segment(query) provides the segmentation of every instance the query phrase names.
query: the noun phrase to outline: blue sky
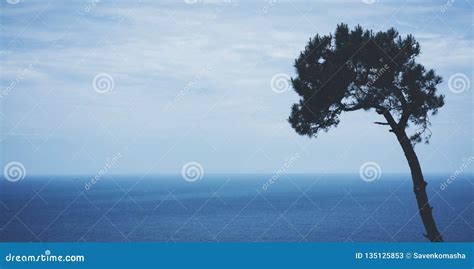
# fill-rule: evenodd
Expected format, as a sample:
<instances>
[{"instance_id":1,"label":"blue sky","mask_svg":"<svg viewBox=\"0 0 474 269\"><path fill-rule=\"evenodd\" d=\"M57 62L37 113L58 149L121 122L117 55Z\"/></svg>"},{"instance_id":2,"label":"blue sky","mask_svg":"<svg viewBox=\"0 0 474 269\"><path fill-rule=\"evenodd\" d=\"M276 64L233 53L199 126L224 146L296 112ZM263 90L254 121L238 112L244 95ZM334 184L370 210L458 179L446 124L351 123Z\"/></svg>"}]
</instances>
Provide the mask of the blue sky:
<instances>
[{"instance_id":1,"label":"blue sky","mask_svg":"<svg viewBox=\"0 0 474 269\"><path fill-rule=\"evenodd\" d=\"M277 74L294 75L293 62L311 36L333 32L337 24L343 22L352 27L358 24L375 31L396 27L402 35L413 34L420 43L422 51L419 61L445 78L439 89L446 97L446 104L432 120L432 137L430 145L417 144L416 149L425 172L453 172L467 158L473 155L473 87L473 1L406 2L366 1L293 1L176 1L158 4L151 1L95 1L85 2L9 0L2 2L0 20L1 37L0 159L2 167L12 161L22 162L29 174L94 174L120 153L120 158L110 169L110 173L152 174L157 173L179 173L186 162L195 161L202 165L206 173L248 173L277 171L288 160L298 156L287 172L333 172L358 173L360 165L368 161L377 162L384 172L408 172L407 164L394 136L385 127L371 124L382 119L373 112L353 112L342 116L342 124L315 139L298 136L286 121L291 106L298 98L291 88L282 92L272 91L271 80ZM449 77L458 78L460 73L466 84L459 90L449 90ZM94 78L105 79L105 92L96 84L94 89Z\"/></svg>"}]
</instances>

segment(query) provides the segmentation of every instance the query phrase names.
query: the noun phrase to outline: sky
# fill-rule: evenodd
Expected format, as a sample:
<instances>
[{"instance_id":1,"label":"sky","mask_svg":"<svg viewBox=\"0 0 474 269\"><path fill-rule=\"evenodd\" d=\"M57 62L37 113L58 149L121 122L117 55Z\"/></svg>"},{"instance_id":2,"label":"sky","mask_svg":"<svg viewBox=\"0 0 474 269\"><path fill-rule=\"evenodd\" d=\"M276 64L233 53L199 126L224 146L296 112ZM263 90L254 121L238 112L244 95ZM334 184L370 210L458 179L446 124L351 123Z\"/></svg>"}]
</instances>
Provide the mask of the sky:
<instances>
[{"instance_id":1,"label":"sky","mask_svg":"<svg viewBox=\"0 0 474 269\"><path fill-rule=\"evenodd\" d=\"M473 155L473 1L392 2L382 1L214 1L202 0L168 1L56 1L2 0L0 19L0 166L16 161L23 165L28 175L51 174L94 174L105 168L111 174L141 174L180 173L185 164L196 161L206 173L273 173L282 169L290 173L358 173L363 163L376 162L384 173L408 173L408 166L394 135L388 132L388 127L372 124L382 119L375 112L353 112L344 114L338 127L313 139L297 135L287 121L291 105L299 99L286 79L296 74L292 64L311 36L333 33L337 24L343 22L352 28L357 25L376 31L396 28L402 36L412 33L421 45L420 63L435 70L444 80L438 90L446 96L446 104L432 120L430 145L418 144L415 149L425 173L452 173Z\"/></svg>"}]
</instances>

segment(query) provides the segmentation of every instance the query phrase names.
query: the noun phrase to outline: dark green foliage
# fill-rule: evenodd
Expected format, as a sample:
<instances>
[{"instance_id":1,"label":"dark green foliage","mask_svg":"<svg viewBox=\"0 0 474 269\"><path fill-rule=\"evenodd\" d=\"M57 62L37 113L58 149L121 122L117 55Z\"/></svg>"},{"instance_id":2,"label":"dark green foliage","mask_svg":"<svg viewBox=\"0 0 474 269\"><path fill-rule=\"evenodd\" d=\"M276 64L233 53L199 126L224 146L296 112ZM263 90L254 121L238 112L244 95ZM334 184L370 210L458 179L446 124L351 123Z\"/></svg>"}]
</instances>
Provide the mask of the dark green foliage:
<instances>
[{"instance_id":1,"label":"dark green foliage","mask_svg":"<svg viewBox=\"0 0 474 269\"><path fill-rule=\"evenodd\" d=\"M301 98L299 103L293 105L289 121L294 129L301 135L315 136L322 130L327 131L330 127L337 126L339 122L339 116L342 112L353 111L361 109L368 110L374 109L379 114L390 113L395 119L397 124L383 123L399 130L405 130L410 123L416 131L411 137L413 143L429 140L429 116L436 114L437 110L444 105L444 96L437 94L437 85L443 80L432 70L427 70L415 61L420 52L420 46L413 36L409 35L403 38L393 28L383 32L374 33L363 29L358 25L354 30L349 30L347 25L339 24L334 35L322 36L317 35L311 39L294 64L298 75L292 79L292 85Z\"/></svg>"}]
</instances>

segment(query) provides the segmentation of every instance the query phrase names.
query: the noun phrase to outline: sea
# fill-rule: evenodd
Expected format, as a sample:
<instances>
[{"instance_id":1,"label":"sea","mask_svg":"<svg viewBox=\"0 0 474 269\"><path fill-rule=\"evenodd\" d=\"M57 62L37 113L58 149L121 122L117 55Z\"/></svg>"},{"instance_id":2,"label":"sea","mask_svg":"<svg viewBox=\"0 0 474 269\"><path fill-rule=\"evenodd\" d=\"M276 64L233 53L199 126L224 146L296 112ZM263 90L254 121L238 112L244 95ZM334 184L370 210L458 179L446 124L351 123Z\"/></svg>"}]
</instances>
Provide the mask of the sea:
<instances>
[{"instance_id":1,"label":"sea","mask_svg":"<svg viewBox=\"0 0 474 269\"><path fill-rule=\"evenodd\" d=\"M173 175L164 174L143 176L127 175L27 176L19 181L13 182L0 178L0 241L9 242L29 241L56 242L283 242L417 242L427 241L417 207L410 174L385 174L371 181L362 180L359 174L205 174L192 180L186 180L181 174ZM428 183L427 190L436 223L445 241L474 241L473 175L468 173L460 175L428 174L424 176Z\"/></svg>"}]
</instances>

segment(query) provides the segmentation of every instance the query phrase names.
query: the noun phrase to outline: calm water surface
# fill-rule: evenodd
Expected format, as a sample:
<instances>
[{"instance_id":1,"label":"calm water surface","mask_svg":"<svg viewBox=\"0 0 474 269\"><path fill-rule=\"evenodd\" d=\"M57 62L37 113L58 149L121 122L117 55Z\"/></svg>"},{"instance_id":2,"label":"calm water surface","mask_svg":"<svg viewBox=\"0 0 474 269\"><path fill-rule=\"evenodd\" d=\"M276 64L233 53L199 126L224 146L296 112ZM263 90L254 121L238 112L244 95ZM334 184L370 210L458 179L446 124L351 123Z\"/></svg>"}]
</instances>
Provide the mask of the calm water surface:
<instances>
[{"instance_id":1,"label":"calm water surface","mask_svg":"<svg viewBox=\"0 0 474 269\"><path fill-rule=\"evenodd\" d=\"M60 177L28 177L19 182L12 183L2 179L0 185L0 241L233 241L261 242L266 241L356 241L425 241L423 227L418 214L410 177L406 175L385 175L373 182L365 182L356 175L306 175L300 174L282 175L265 190L263 186L273 175L217 175L206 175L198 182L187 182L179 175L141 176L106 176L88 188L84 188L92 176ZM439 187L450 175L427 175L428 192L439 228L447 241L474 241L473 180L472 176L461 176L443 190Z\"/></svg>"}]
</instances>

